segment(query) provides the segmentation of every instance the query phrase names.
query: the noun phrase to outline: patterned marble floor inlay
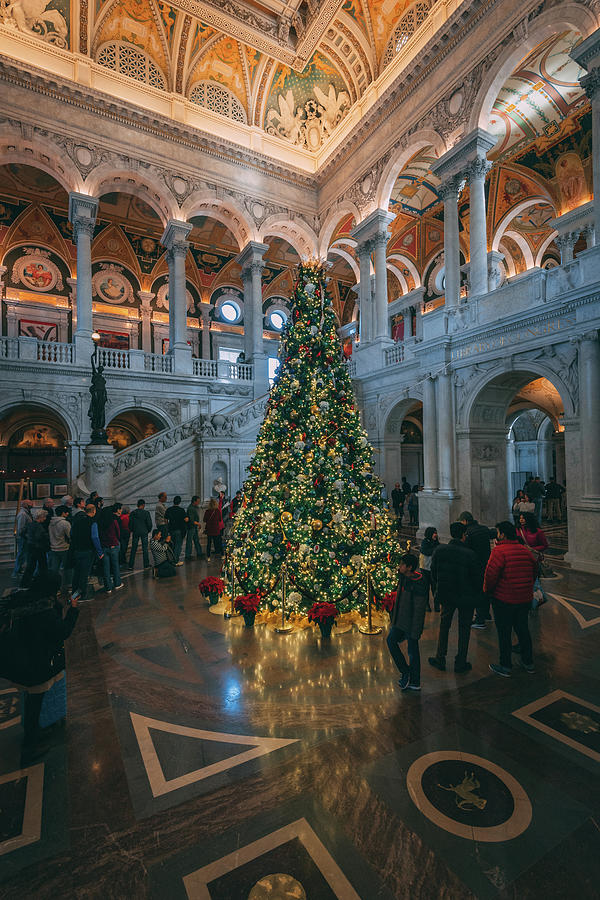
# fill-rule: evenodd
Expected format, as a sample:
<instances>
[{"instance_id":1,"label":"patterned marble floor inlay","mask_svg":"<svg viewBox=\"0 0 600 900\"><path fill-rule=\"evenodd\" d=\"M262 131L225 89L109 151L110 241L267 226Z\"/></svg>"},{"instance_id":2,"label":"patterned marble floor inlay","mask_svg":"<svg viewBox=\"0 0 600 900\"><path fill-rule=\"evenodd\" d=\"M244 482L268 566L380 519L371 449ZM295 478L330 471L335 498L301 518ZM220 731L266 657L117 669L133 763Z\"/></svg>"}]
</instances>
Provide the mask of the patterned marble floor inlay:
<instances>
[{"instance_id":1,"label":"patterned marble floor inlay","mask_svg":"<svg viewBox=\"0 0 600 900\"><path fill-rule=\"evenodd\" d=\"M5 729L13 726L19 724L21 720L19 691L14 688L0 689L0 729Z\"/></svg>"},{"instance_id":2,"label":"patterned marble floor inlay","mask_svg":"<svg viewBox=\"0 0 600 900\"><path fill-rule=\"evenodd\" d=\"M31 767L6 774L0 776L0 856L39 841L41 834L44 775L44 765L40 763Z\"/></svg>"},{"instance_id":3,"label":"patterned marble floor inlay","mask_svg":"<svg viewBox=\"0 0 600 900\"><path fill-rule=\"evenodd\" d=\"M166 722L131 712L130 715L153 796L158 797L273 752L296 742L296 739L282 739L215 732ZM173 774L173 760L177 761L177 741L171 741L171 748L160 742L163 734L182 737L181 746L185 745L185 758L201 765L181 774ZM196 741L195 751L190 749L190 738ZM165 770L168 765L172 769L169 775ZM161 745L164 752L158 750Z\"/></svg>"},{"instance_id":4,"label":"patterned marble floor inlay","mask_svg":"<svg viewBox=\"0 0 600 900\"><path fill-rule=\"evenodd\" d=\"M265 900L269 898L280 900L303 900L304 896L323 900L362 900L305 818L301 818L185 876L183 880L189 900L230 900L235 897L251 900Z\"/></svg>"},{"instance_id":5,"label":"patterned marble floor inlay","mask_svg":"<svg viewBox=\"0 0 600 900\"><path fill-rule=\"evenodd\" d=\"M514 716L536 729L596 761L600 763L600 707L564 691L556 690L512 712Z\"/></svg>"},{"instance_id":6,"label":"patterned marble floor inlay","mask_svg":"<svg viewBox=\"0 0 600 900\"><path fill-rule=\"evenodd\" d=\"M600 600L585 601L568 597L555 593L550 593L550 596L556 600L570 612L582 629L587 629L596 626L600 624Z\"/></svg>"}]
</instances>

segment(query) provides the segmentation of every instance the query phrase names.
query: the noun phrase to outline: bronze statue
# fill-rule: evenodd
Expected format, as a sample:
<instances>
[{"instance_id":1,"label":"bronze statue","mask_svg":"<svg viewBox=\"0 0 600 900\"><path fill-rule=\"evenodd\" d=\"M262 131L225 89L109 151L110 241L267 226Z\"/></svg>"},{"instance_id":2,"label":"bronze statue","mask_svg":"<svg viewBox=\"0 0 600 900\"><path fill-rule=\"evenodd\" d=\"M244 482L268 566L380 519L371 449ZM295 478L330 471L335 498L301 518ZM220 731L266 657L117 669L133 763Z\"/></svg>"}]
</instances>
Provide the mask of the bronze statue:
<instances>
[{"instance_id":1,"label":"bronze statue","mask_svg":"<svg viewBox=\"0 0 600 900\"><path fill-rule=\"evenodd\" d=\"M95 361L95 355L91 357L92 371L92 376L90 388L91 399L88 411L88 415L91 421L93 443L107 443L107 436L105 430L105 408L108 400L106 388L106 380L103 375L104 366L100 365L96 368Z\"/></svg>"}]
</instances>

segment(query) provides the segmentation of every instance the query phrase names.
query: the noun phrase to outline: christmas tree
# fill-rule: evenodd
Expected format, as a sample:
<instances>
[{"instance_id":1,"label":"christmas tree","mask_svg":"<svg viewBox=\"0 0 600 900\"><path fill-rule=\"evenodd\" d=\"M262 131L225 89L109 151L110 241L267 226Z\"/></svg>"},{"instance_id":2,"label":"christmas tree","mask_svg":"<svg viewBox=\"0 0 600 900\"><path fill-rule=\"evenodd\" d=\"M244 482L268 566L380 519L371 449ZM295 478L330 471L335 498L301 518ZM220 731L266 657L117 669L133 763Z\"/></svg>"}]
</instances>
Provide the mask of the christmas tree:
<instances>
[{"instance_id":1,"label":"christmas tree","mask_svg":"<svg viewBox=\"0 0 600 900\"><path fill-rule=\"evenodd\" d=\"M341 614L364 606L367 572L375 595L381 597L396 588L398 542L392 535L390 518L381 501L381 484L373 472L373 454L355 408L352 385L341 351L331 300L325 289L325 273L318 261L301 264L292 299L291 317L282 335L279 370L273 385L244 488L244 502L236 516L228 545L226 566L234 565L240 593L261 592L276 605L281 593L279 585L284 572L287 582L289 603L295 612L304 612L316 601L333 601Z\"/></svg>"}]
</instances>

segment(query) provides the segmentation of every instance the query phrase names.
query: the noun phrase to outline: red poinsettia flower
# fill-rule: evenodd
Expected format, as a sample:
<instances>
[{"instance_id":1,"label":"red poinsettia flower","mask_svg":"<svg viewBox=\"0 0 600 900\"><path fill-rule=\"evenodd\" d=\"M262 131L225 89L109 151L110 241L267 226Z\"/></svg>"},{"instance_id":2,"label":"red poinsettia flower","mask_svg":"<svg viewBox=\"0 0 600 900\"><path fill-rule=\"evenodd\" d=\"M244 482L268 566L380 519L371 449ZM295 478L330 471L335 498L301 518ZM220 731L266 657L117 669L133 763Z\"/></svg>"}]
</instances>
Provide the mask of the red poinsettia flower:
<instances>
[{"instance_id":1,"label":"red poinsettia flower","mask_svg":"<svg viewBox=\"0 0 600 900\"><path fill-rule=\"evenodd\" d=\"M396 601L396 591L392 591L384 596L379 601L382 609L384 609L390 613L392 610Z\"/></svg>"},{"instance_id":2,"label":"red poinsettia flower","mask_svg":"<svg viewBox=\"0 0 600 900\"><path fill-rule=\"evenodd\" d=\"M235 598L234 603L235 608L243 612L257 612L262 598L260 592L255 592L245 595L240 595Z\"/></svg>"},{"instance_id":3,"label":"red poinsettia flower","mask_svg":"<svg viewBox=\"0 0 600 900\"><path fill-rule=\"evenodd\" d=\"M309 621L320 623L336 619L338 615L338 610L335 604L330 602L315 602L308 612L308 617Z\"/></svg>"},{"instance_id":4,"label":"red poinsettia flower","mask_svg":"<svg viewBox=\"0 0 600 900\"><path fill-rule=\"evenodd\" d=\"M200 592L204 595L209 595L215 593L220 596L225 591L225 583L220 577L210 576L201 581L198 586Z\"/></svg>"}]
</instances>

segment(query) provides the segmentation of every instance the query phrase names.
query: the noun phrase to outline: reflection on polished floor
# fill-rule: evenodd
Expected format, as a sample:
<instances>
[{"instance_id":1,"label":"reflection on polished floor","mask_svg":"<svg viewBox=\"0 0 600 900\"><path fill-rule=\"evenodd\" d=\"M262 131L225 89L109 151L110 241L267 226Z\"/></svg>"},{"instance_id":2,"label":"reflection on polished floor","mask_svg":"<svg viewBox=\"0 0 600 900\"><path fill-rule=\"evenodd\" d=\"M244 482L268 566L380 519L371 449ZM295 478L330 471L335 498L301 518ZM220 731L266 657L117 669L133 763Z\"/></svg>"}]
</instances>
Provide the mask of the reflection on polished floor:
<instances>
[{"instance_id":1,"label":"reflection on polished floor","mask_svg":"<svg viewBox=\"0 0 600 900\"><path fill-rule=\"evenodd\" d=\"M515 669L512 679L496 678L487 667L497 657L494 629L472 632L470 655L474 670L466 675L423 670L421 694L402 694L383 639L350 632L323 643L312 630L285 635L211 614L196 587L206 572L205 563L186 563L172 583L159 583L143 572L126 578L126 589L109 597L100 594L82 609L77 629L68 646L68 724L47 756L30 769L19 770L20 699L8 685L0 684L0 893L3 898L209 898L213 900L400 898L593 898L600 883L600 657L600 588L597 578L558 568L558 578L544 582L551 601L531 617L537 675ZM424 662L435 646L437 621L432 611L420 647Z\"/></svg>"}]
</instances>

